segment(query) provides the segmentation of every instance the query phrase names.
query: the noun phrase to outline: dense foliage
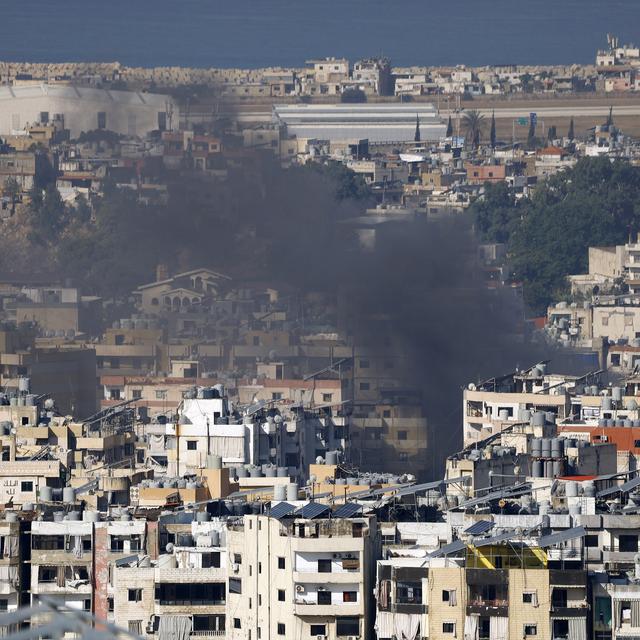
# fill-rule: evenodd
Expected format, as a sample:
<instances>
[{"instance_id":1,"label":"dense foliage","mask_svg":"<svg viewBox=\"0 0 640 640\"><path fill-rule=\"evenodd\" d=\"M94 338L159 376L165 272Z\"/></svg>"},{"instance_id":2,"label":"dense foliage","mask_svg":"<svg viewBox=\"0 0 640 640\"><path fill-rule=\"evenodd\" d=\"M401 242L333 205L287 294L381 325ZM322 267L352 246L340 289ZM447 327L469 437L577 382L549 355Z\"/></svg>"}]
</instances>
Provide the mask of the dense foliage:
<instances>
[{"instance_id":1,"label":"dense foliage","mask_svg":"<svg viewBox=\"0 0 640 640\"><path fill-rule=\"evenodd\" d=\"M515 278L523 282L525 299L535 313L543 313L547 305L565 292L567 274L585 273L588 268L588 247L621 244L640 230L640 168L621 161L612 162L605 158L583 158L571 169L551 177L537 188L532 198L516 201L505 184L487 185L486 196L473 205L477 230L484 241L507 243L510 260Z\"/></svg>"}]
</instances>

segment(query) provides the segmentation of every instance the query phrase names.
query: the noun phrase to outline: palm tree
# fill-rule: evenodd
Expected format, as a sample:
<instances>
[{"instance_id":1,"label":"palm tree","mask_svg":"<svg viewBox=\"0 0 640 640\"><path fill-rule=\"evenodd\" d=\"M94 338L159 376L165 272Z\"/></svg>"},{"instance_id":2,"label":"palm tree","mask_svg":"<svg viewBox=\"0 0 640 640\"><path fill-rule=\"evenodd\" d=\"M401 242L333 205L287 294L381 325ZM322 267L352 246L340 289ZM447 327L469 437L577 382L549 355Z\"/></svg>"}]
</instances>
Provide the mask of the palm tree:
<instances>
[{"instance_id":1,"label":"palm tree","mask_svg":"<svg viewBox=\"0 0 640 640\"><path fill-rule=\"evenodd\" d=\"M471 143L474 147L478 147L480 142L481 135L484 127L484 117L478 110L469 110L464 115L464 126L466 133L466 140Z\"/></svg>"}]
</instances>

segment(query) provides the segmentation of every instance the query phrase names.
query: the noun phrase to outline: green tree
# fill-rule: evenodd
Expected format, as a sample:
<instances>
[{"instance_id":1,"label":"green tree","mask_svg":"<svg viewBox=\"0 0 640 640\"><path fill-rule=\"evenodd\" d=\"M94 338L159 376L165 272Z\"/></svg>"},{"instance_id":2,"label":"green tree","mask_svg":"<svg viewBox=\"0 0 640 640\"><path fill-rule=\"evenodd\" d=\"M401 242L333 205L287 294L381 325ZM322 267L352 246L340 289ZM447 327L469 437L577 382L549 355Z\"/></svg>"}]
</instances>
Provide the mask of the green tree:
<instances>
[{"instance_id":1,"label":"green tree","mask_svg":"<svg viewBox=\"0 0 640 640\"><path fill-rule=\"evenodd\" d=\"M527 138L527 147L534 150L537 145L536 134L536 126L534 120L530 118L530 123Z\"/></svg>"},{"instance_id":2,"label":"green tree","mask_svg":"<svg viewBox=\"0 0 640 640\"><path fill-rule=\"evenodd\" d=\"M464 127L466 134L466 140L476 148L479 146L482 133L484 126L484 116L477 110L469 110L464 115Z\"/></svg>"},{"instance_id":3,"label":"green tree","mask_svg":"<svg viewBox=\"0 0 640 640\"><path fill-rule=\"evenodd\" d=\"M557 137L557 130L555 125L553 125L548 128L548 139L550 142L556 139Z\"/></svg>"},{"instance_id":4,"label":"green tree","mask_svg":"<svg viewBox=\"0 0 640 640\"><path fill-rule=\"evenodd\" d=\"M495 150L496 144L496 130L495 115L495 111L492 112L492 113L490 133L490 140L491 148Z\"/></svg>"}]
</instances>

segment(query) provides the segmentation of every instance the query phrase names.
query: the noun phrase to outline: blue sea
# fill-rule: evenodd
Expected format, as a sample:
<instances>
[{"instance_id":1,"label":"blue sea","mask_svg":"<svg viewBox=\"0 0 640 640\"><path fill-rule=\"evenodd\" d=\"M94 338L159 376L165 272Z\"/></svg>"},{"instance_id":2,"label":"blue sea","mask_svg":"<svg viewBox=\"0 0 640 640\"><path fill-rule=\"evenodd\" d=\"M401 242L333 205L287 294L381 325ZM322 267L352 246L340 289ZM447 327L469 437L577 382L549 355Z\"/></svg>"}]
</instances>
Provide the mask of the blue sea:
<instances>
[{"instance_id":1,"label":"blue sea","mask_svg":"<svg viewBox=\"0 0 640 640\"><path fill-rule=\"evenodd\" d=\"M640 0L190 0L0 0L0 61L118 61L131 66L253 67L268 66L302 66L308 58L332 55L352 59L383 54L391 58L393 65L451 65L587 63L594 60L596 49L606 45L606 32L618 34L621 42L640 41Z\"/></svg>"}]
</instances>

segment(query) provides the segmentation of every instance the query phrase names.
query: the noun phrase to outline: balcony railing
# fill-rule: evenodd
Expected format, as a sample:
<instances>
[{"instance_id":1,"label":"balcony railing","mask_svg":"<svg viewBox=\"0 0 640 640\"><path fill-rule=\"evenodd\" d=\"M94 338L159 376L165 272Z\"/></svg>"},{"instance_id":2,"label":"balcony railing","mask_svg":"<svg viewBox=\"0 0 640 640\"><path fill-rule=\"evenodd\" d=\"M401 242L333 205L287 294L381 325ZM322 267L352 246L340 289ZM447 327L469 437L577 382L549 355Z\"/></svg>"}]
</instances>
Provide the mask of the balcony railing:
<instances>
[{"instance_id":1,"label":"balcony railing","mask_svg":"<svg viewBox=\"0 0 640 640\"><path fill-rule=\"evenodd\" d=\"M190 638L221 638L226 636L226 630L199 630L197 631L190 631Z\"/></svg>"},{"instance_id":2,"label":"balcony railing","mask_svg":"<svg viewBox=\"0 0 640 640\"><path fill-rule=\"evenodd\" d=\"M509 603L508 604L508 600L503 599L499 599L489 600L479 598L475 598L466 603L470 606L493 607L507 607Z\"/></svg>"}]
</instances>

